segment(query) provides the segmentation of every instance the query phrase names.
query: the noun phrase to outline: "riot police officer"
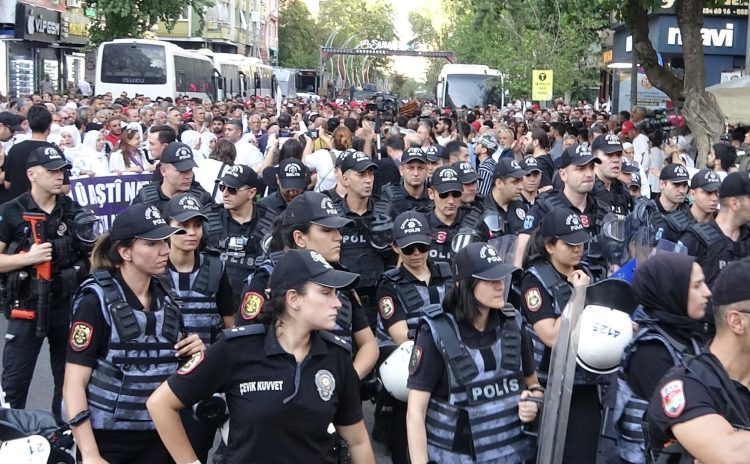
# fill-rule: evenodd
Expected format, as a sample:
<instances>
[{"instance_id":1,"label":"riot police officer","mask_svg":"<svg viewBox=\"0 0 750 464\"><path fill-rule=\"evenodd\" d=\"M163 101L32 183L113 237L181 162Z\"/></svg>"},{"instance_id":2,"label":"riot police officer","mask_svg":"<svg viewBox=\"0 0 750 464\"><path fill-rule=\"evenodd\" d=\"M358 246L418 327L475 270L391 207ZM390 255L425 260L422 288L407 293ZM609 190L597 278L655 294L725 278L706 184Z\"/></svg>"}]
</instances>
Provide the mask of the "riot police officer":
<instances>
[{"instance_id":1,"label":"riot police officer","mask_svg":"<svg viewBox=\"0 0 750 464\"><path fill-rule=\"evenodd\" d=\"M690 206L690 214L696 222L707 222L715 218L719 204L718 195L721 184L721 180L718 174L712 170L704 169L693 175L690 182L690 196L692 203Z\"/></svg>"},{"instance_id":2,"label":"riot police officer","mask_svg":"<svg viewBox=\"0 0 750 464\"><path fill-rule=\"evenodd\" d=\"M534 205L537 197L542 177L542 172L539 164L537 158L530 156L526 156L519 164L525 172L522 184L520 200L526 205L527 211Z\"/></svg>"},{"instance_id":3,"label":"riot police officer","mask_svg":"<svg viewBox=\"0 0 750 464\"><path fill-rule=\"evenodd\" d=\"M70 307L74 291L88 271L88 256L93 238L80 235L77 231L83 212L80 205L61 193L64 172L71 167L61 151L55 147L44 146L32 151L26 161L26 175L32 187L29 191L0 206L0 270L3 274L4 287L2 297L3 312L9 318L3 353L2 387L12 408L24 409L36 361L44 339L48 338L54 386L52 410L59 422Z\"/></svg>"},{"instance_id":4,"label":"riot police officer","mask_svg":"<svg viewBox=\"0 0 750 464\"><path fill-rule=\"evenodd\" d=\"M613 134L604 134L593 141L591 149L592 154L602 162L595 166L596 179L592 193L596 200L599 208L603 211L597 213L602 217L608 213L613 213L624 218L632 209L632 200L627 190L627 186L619 179L622 168L622 156L623 148L619 138Z\"/></svg>"},{"instance_id":5,"label":"riot police officer","mask_svg":"<svg viewBox=\"0 0 750 464\"><path fill-rule=\"evenodd\" d=\"M537 404L524 400L531 395L541 397L542 390L537 381L531 343L519 325L520 319L517 311L505 302L505 285L516 268L502 261L493 248L485 243L471 243L455 255L455 280L441 306L429 306L418 330L409 365L407 426L411 461L415 463L436 462L521 463L534 456L534 440L522 432L520 423L533 421L538 411Z\"/></svg>"},{"instance_id":6,"label":"riot police officer","mask_svg":"<svg viewBox=\"0 0 750 464\"><path fill-rule=\"evenodd\" d=\"M169 459L146 408L146 401L151 392L163 381L180 368L180 358L184 359L183 369L187 369L202 356L205 346L196 334L187 335L184 331L179 307L166 286L156 276L164 272L169 254L168 238L184 230L168 226L156 207L137 204L127 208L116 217L109 234L101 236L93 253L93 273L81 286L74 300L65 371L64 398L66 411L83 462L138 463L168 463Z\"/></svg>"},{"instance_id":7,"label":"riot police officer","mask_svg":"<svg viewBox=\"0 0 750 464\"><path fill-rule=\"evenodd\" d=\"M376 322L376 314L375 293L380 275L384 272L386 260L390 258L392 253L389 248L390 240L380 240L373 232L375 220L382 226L386 225L390 233L391 204L387 201L374 199L372 193L376 164L362 152L352 151L342 153L343 158L341 162L342 182L347 189L347 194L335 205L341 216L353 221L340 229L342 237L341 248L341 264L346 268L361 275L356 288L371 327L374 329Z\"/></svg>"},{"instance_id":8,"label":"riot police officer","mask_svg":"<svg viewBox=\"0 0 750 464\"><path fill-rule=\"evenodd\" d=\"M424 315L422 311L428 304L439 304L444 299L446 291L450 287L452 276L449 264L444 262L433 263L427 260L431 239L427 218L422 213L408 211L396 217L393 227L393 249L400 259L400 265L385 272L382 277L376 295L378 306L378 318L377 337L381 352L379 364L383 363L399 345L413 338L419 319ZM399 401L383 388L379 396L375 412L376 428L383 431L386 444L391 453L393 463L408 463L408 454L405 425L406 415L406 405L403 398Z\"/></svg>"},{"instance_id":9,"label":"riot police officer","mask_svg":"<svg viewBox=\"0 0 750 464\"><path fill-rule=\"evenodd\" d=\"M271 194L265 197L258 202L259 206L265 209L275 216L284 211L292 200L306 190L310 182L310 170L298 158L288 158L281 161L277 167L276 176L276 181L279 188Z\"/></svg>"},{"instance_id":10,"label":"riot police officer","mask_svg":"<svg viewBox=\"0 0 750 464\"><path fill-rule=\"evenodd\" d=\"M159 182L152 182L143 186L132 200L131 204L142 203L148 205L155 205L161 212L170 198L179 193L188 192L199 200L203 207L208 208L215 205L210 193L194 182L193 169L198 167L194 160L192 149L188 145L178 142L171 142L163 151L158 168L162 177Z\"/></svg>"},{"instance_id":11,"label":"riot police officer","mask_svg":"<svg viewBox=\"0 0 750 464\"><path fill-rule=\"evenodd\" d=\"M746 258L729 264L716 278L713 290L714 315L716 334L707 351L669 372L659 383L650 399L646 416L649 434L649 451L654 462L729 462L750 463L750 393L747 380L750 376L750 365L746 358L750 345L748 334L750 299L750 261Z\"/></svg>"},{"instance_id":12,"label":"riot police officer","mask_svg":"<svg viewBox=\"0 0 750 464\"><path fill-rule=\"evenodd\" d=\"M477 193L478 176L476 171L469 162L456 162L451 165L458 173L460 181L463 187L463 194L461 199L462 207L465 208L471 209L473 206L483 204L486 199Z\"/></svg>"},{"instance_id":13,"label":"riot police officer","mask_svg":"<svg viewBox=\"0 0 750 464\"><path fill-rule=\"evenodd\" d=\"M702 350L702 343L698 335L701 331L707 301L711 294L703 279L703 272L692 256L674 253L659 253L638 265L633 281L633 291L642 310L636 321L640 328L626 349L621 364L617 403L621 412L617 419L618 437L617 447L621 459L628 464L644 464L647 460L643 427L643 416L659 381L670 368L681 364L684 357L698 355Z\"/></svg>"},{"instance_id":14,"label":"riot police officer","mask_svg":"<svg viewBox=\"0 0 750 464\"><path fill-rule=\"evenodd\" d=\"M229 168L221 178L217 180L223 201L224 209L211 209L208 213L210 230L207 247L210 252L219 254L225 265L232 289L233 307L238 307L242 288L245 280L254 269L256 258L261 251L260 244L264 236L270 231L272 216L253 202L260 182L257 175L251 167L244 165L234 165Z\"/></svg>"},{"instance_id":15,"label":"riot police officer","mask_svg":"<svg viewBox=\"0 0 750 464\"><path fill-rule=\"evenodd\" d=\"M682 235L695 221L690 212L690 207L686 201L688 190L689 175L687 170L684 166L677 164L669 164L662 169L659 182L661 190L659 197L655 202L661 214L661 220L656 222L656 240L663 239L675 243Z\"/></svg>"},{"instance_id":16,"label":"riot police officer","mask_svg":"<svg viewBox=\"0 0 750 464\"><path fill-rule=\"evenodd\" d=\"M748 224L750 220L750 178L746 172L736 172L728 175L722 182L719 191L719 202L720 208L716 218L706 223L697 223L690 226L680 239L681 243L687 247L688 253L696 258L696 262L702 266L706 281L710 286L721 270L730 262L750 255L750 228Z\"/></svg>"},{"instance_id":17,"label":"riot police officer","mask_svg":"<svg viewBox=\"0 0 750 464\"><path fill-rule=\"evenodd\" d=\"M410 147L403 154L399 164L399 170L402 180L397 184L388 184L383 187L382 192L382 198L390 201L396 214L399 214L412 209L424 209L429 208L431 202L427 192L426 180L428 173L428 160L426 155L420 147Z\"/></svg>"},{"instance_id":18,"label":"riot police officer","mask_svg":"<svg viewBox=\"0 0 750 464\"><path fill-rule=\"evenodd\" d=\"M502 158L496 163L493 183L490 195L487 199L488 207L499 214L503 221L503 229L500 233L515 235L522 231L527 209L524 203L520 200L523 178L526 173L514 159Z\"/></svg>"}]
</instances>

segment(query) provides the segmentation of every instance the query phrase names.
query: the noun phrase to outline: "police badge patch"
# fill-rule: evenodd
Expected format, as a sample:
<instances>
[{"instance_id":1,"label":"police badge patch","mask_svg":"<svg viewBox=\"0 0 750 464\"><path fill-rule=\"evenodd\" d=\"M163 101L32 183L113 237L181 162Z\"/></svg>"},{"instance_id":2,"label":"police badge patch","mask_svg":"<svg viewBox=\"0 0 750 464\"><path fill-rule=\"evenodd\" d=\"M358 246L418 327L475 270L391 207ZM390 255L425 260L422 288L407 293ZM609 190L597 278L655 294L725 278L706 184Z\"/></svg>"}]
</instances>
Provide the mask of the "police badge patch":
<instances>
[{"instance_id":1,"label":"police badge patch","mask_svg":"<svg viewBox=\"0 0 750 464\"><path fill-rule=\"evenodd\" d=\"M254 320L260 313L265 300L265 298L260 294L256 292L246 292L241 305L241 315L244 320Z\"/></svg>"},{"instance_id":2,"label":"police badge patch","mask_svg":"<svg viewBox=\"0 0 750 464\"><path fill-rule=\"evenodd\" d=\"M379 304L379 308L381 316L384 320L390 319L393 315L395 311L392 297L385 297L380 300Z\"/></svg>"},{"instance_id":3,"label":"police badge patch","mask_svg":"<svg viewBox=\"0 0 750 464\"><path fill-rule=\"evenodd\" d=\"M660 392L664 413L671 418L678 418L685 408L686 401L683 386L683 382L680 380L673 380L661 388Z\"/></svg>"},{"instance_id":4,"label":"police badge patch","mask_svg":"<svg viewBox=\"0 0 750 464\"><path fill-rule=\"evenodd\" d=\"M418 368L421 361L422 355L422 349L418 346L414 346L411 355L409 365L409 374L412 375L415 373Z\"/></svg>"},{"instance_id":5,"label":"police badge patch","mask_svg":"<svg viewBox=\"0 0 750 464\"><path fill-rule=\"evenodd\" d=\"M70 345L73 350L77 352L85 350L90 344L93 337L93 328L90 324L82 322L76 322L71 329L70 341Z\"/></svg>"},{"instance_id":6,"label":"police badge patch","mask_svg":"<svg viewBox=\"0 0 750 464\"><path fill-rule=\"evenodd\" d=\"M191 358L186 361L176 372L180 375L185 375L191 372L202 362L205 356L205 351L200 351L200 352L193 354Z\"/></svg>"},{"instance_id":7,"label":"police badge patch","mask_svg":"<svg viewBox=\"0 0 750 464\"><path fill-rule=\"evenodd\" d=\"M538 287L532 287L526 291L524 296L527 308L531 311L534 312L538 311L541 307L542 303L541 295Z\"/></svg>"},{"instance_id":8,"label":"police badge patch","mask_svg":"<svg viewBox=\"0 0 750 464\"><path fill-rule=\"evenodd\" d=\"M336 386L335 379L329 370L321 369L315 375L315 384L320 397L324 401L329 401L331 398Z\"/></svg>"},{"instance_id":9,"label":"police badge patch","mask_svg":"<svg viewBox=\"0 0 750 464\"><path fill-rule=\"evenodd\" d=\"M526 216L526 211L522 208L516 208L515 211L517 217L521 220L525 220Z\"/></svg>"}]
</instances>

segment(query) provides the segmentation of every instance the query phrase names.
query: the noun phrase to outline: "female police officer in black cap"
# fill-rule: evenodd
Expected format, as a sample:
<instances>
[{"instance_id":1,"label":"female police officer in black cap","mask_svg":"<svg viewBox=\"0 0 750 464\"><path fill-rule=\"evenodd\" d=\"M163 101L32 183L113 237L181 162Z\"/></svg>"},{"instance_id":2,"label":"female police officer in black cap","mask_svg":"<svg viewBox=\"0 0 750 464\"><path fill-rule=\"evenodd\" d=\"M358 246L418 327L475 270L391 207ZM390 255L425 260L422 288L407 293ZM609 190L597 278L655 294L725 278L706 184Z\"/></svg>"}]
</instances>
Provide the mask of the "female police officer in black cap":
<instances>
[{"instance_id":1,"label":"female police officer in black cap","mask_svg":"<svg viewBox=\"0 0 750 464\"><path fill-rule=\"evenodd\" d=\"M65 408L84 463L169 463L169 457L157 434L146 407L147 397L159 384L178 369L178 357L195 355L203 352L204 345L196 334L185 337L181 334L182 318L178 307L167 291L154 276L164 272L169 252L168 238L177 233L185 233L182 229L168 226L156 207L139 204L129 207L117 216L109 234L101 237L93 253L93 274L82 285L74 300L63 391Z\"/></svg>"},{"instance_id":2,"label":"female police officer in black cap","mask_svg":"<svg viewBox=\"0 0 750 464\"><path fill-rule=\"evenodd\" d=\"M459 251L455 258L455 282L443 302L442 309L429 310L418 332L410 364L407 428L411 463L422 464L432 461L442 463L520 463L534 456L534 440L522 433L521 422L534 421L538 410L536 403L523 400L531 395L542 396L536 377L531 342L527 335L522 335L517 311L505 302L506 280L516 268L503 262L492 247L485 243L473 243Z\"/></svg>"},{"instance_id":3,"label":"female police officer in black cap","mask_svg":"<svg viewBox=\"0 0 750 464\"><path fill-rule=\"evenodd\" d=\"M356 274L333 269L317 252L291 249L279 261L270 278L271 298L264 304L264 323L225 330L224 337L215 343L189 366L185 366L154 392L148 403L149 411L165 444L179 464L196 462L196 456L184 432L178 413L182 408L218 391L225 393L230 413L230 426L227 457L229 463L336 462L336 457L330 454L333 440L326 429L333 422L340 436L348 442L353 463L374 463L374 457L362 416L357 375L353 368L348 344L324 331L334 329L340 302L334 289L347 287L357 282Z\"/></svg>"}]
</instances>

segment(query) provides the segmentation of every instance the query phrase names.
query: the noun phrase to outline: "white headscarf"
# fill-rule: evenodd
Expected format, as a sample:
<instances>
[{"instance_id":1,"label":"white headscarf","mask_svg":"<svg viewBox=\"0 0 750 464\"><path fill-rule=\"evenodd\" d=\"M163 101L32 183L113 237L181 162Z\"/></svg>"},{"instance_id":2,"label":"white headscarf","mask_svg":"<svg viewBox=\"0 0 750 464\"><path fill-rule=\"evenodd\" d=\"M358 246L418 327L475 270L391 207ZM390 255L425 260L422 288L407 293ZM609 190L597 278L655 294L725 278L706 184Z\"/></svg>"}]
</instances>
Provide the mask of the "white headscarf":
<instances>
[{"instance_id":1,"label":"white headscarf","mask_svg":"<svg viewBox=\"0 0 750 464\"><path fill-rule=\"evenodd\" d=\"M215 134L211 132L205 132L200 135L201 144L197 154L195 152L196 158L208 159L211 152L210 142L218 139Z\"/></svg>"},{"instance_id":2,"label":"white headscarf","mask_svg":"<svg viewBox=\"0 0 750 464\"><path fill-rule=\"evenodd\" d=\"M96 149L97 140L104 135L101 132L92 130L87 132L79 149L78 154L73 164L72 175L77 177L82 170L93 171L96 176L103 176L109 174L108 163L104 150L98 151Z\"/></svg>"},{"instance_id":3,"label":"white headscarf","mask_svg":"<svg viewBox=\"0 0 750 464\"><path fill-rule=\"evenodd\" d=\"M192 130L187 130L182 133L180 138L181 142L189 146L192 150L196 150L200 145L201 138L199 132Z\"/></svg>"}]
</instances>

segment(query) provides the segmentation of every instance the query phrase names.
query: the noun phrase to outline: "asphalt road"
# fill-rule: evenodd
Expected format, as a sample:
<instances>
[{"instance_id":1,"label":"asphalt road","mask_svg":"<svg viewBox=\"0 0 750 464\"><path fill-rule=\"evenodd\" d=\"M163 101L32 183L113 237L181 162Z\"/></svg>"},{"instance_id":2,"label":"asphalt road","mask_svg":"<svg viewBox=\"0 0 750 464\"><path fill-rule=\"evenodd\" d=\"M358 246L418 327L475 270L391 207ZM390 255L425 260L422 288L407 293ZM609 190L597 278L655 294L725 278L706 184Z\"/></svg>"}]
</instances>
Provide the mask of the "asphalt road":
<instances>
[{"instance_id":1,"label":"asphalt road","mask_svg":"<svg viewBox=\"0 0 750 464\"><path fill-rule=\"evenodd\" d=\"M42 409L49 410L51 405L52 389L53 382L49 362L49 354L47 342L45 342L37 362L33 379L28 397L27 404L27 409ZM373 442L377 463L387 464L391 462L383 447L378 443ZM368 430L372 430L372 420L374 407L369 401L363 404L363 411ZM4 336L6 332L7 322L4 316L0 316L0 333L3 336L0 345L4 347ZM2 367L0 364L0 375L2 372Z\"/></svg>"}]
</instances>

